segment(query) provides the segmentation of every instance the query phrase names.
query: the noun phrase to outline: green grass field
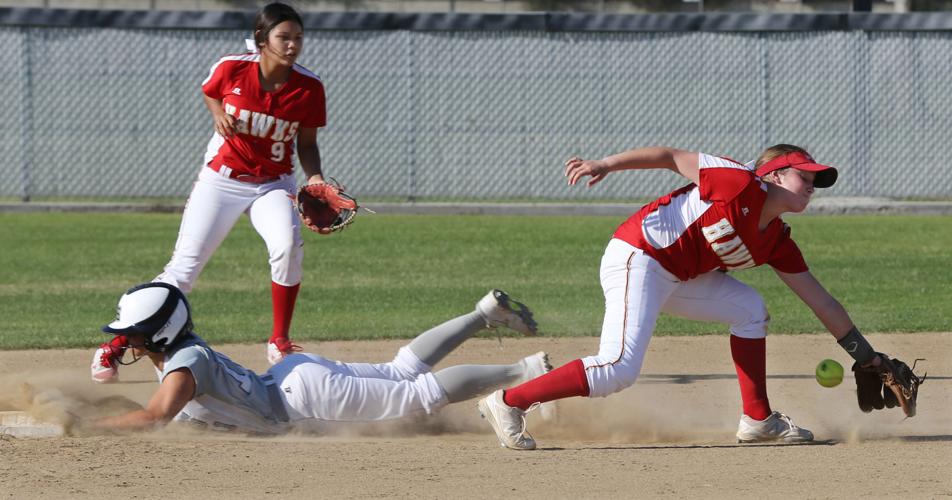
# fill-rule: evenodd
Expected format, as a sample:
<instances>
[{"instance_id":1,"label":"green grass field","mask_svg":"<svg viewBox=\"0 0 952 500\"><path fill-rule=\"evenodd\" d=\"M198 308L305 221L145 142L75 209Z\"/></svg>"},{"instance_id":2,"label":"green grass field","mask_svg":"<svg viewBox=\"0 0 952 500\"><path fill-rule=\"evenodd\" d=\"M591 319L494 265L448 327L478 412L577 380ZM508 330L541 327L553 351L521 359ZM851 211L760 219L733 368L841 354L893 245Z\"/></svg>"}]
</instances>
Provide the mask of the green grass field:
<instances>
[{"instance_id":1,"label":"green grass field","mask_svg":"<svg viewBox=\"0 0 952 500\"><path fill-rule=\"evenodd\" d=\"M307 233L304 277L291 335L300 340L391 338L407 338L444 319L471 310L473 303L492 287L502 288L533 306L545 336L598 335L603 311L597 266L605 244L621 217L386 216L362 215L350 229L328 237ZM105 338L98 328L112 319L117 299L128 286L153 279L167 262L176 238L180 214L7 214L0 216L0 349L94 346ZM813 272L847 308L863 332L948 331L952 311L952 217L804 216L787 218ZM243 217L211 261L190 296L198 333L213 342L263 342L270 333L270 277L265 246ZM821 332L822 326L767 268L734 273L763 292L771 312L773 333ZM656 333L686 335L726 332L725 326L663 317Z\"/></svg>"}]
</instances>

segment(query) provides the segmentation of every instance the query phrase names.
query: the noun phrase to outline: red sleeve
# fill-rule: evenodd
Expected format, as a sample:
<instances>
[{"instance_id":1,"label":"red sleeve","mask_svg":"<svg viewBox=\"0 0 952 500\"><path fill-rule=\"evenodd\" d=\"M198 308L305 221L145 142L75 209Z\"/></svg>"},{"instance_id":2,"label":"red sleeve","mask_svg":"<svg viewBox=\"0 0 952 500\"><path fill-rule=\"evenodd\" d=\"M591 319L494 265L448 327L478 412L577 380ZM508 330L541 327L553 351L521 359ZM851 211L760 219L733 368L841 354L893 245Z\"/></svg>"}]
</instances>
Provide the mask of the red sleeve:
<instances>
[{"instance_id":1,"label":"red sleeve","mask_svg":"<svg viewBox=\"0 0 952 500\"><path fill-rule=\"evenodd\" d=\"M752 182L757 182L754 173L742 165L729 159L716 157L701 153L699 157L699 192L701 199L708 201L728 202L736 197Z\"/></svg>"},{"instance_id":2,"label":"red sleeve","mask_svg":"<svg viewBox=\"0 0 952 500\"><path fill-rule=\"evenodd\" d=\"M326 126L326 99L323 85L318 82L310 92L308 108L311 110L307 117L301 123L303 128L317 128Z\"/></svg>"},{"instance_id":3,"label":"red sleeve","mask_svg":"<svg viewBox=\"0 0 952 500\"><path fill-rule=\"evenodd\" d=\"M804 272L809 270L800 250L794 241L790 236L790 228L785 224L784 230L767 263L776 270L786 273L792 274Z\"/></svg>"},{"instance_id":4,"label":"red sleeve","mask_svg":"<svg viewBox=\"0 0 952 500\"><path fill-rule=\"evenodd\" d=\"M224 88L227 78L227 69L230 66L223 61L218 61L211 69L208 76L202 84L202 89L204 94L211 98L221 100L225 94Z\"/></svg>"}]
</instances>

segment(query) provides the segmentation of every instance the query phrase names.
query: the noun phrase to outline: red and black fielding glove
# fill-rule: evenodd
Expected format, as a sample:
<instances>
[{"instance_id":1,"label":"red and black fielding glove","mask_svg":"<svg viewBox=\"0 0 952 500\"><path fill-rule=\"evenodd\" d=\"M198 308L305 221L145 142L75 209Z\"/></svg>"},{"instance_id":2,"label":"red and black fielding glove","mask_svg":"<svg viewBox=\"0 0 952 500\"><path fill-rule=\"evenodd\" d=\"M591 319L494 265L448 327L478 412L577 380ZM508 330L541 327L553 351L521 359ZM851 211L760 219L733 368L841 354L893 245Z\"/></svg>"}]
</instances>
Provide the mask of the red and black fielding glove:
<instances>
[{"instance_id":1,"label":"red and black fielding glove","mask_svg":"<svg viewBox=\"0 0 952 500\"><path fill-rule=\"evenodd\" d=\"M343 188L336 183L320 183L301 186L297 196L297 208L303 224L310 229L320 234L328 234L340 230L352 222L357 212L358 208L356 199L344 192Z\"/></svg>"}]
</instances>

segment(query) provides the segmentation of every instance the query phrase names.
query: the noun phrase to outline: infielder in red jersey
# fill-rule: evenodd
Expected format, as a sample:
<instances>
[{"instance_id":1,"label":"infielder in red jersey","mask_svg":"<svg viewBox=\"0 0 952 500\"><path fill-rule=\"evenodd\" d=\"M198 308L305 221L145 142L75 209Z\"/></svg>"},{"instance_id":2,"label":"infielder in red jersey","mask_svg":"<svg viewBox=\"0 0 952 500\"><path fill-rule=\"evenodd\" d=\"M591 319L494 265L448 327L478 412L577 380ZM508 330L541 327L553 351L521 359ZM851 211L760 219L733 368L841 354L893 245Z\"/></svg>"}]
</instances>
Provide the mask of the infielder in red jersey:
<instances>
[{"instance_id":1,"label":"infielder in red jersey","mask_svg":"<svg viewBox=\"0 0 952 500\"><path fill-rule=\"evenodd\" d=\"M201 171L185 206L178 238L173 254L163 272L154 280L174 285L187 294L208 261L243 213L247 213L253 226L265 241L268 250L272 284L273 331L267 345L267 359L273 364L299 348L289 340L289 329L302 275L303 245L295 203L296 186L292 171L292 158L294 149L310 184L324 182L316 137L318 129L326 124L325 92L320 78L295 62L303 47L303 23L298 13L288 5L271 2L256 15L253 44L248 40L251 52L223 57L215 63L202 85L204 101L213 119L214 134L209 142ZM116 381L118 362L128 339L120 335L96 351L91 368L94 382Z\"/></svg>"},{"instance_id":2,"label":"infielder in red jersey","mask_svg":"<svg viewBox=\"0 0 952 500\"><path fill-rule=\"evenodd\" d=\"M605 397L635 383L659 313L663 312L694 320L713 321L729 324L731 350L739 381L743 407L736 438L743 442L766 441L800 442L813 440L813 433L794 424L788 416L772 410L767 398L765 341L769 317L763 298L752 288L729 275L728 271L768 264L791 290L805 302L848 353L861 365L878 365L883 361L854 325L844 308L812 275L780 214L803 212L816 188L832 187L837 177L837 169L817 163L803 148L781 144L765 150L755 164L743 165L730 160L701 153L658 147L636 149L597 160L568 159L564 168L570 186L589 176L589 187L615 171L662 168L672 170L692 182L645 206L618 227L603 254L600 272L606 307L598 354L573 361L543 376L507 390L499 390L478 402L480 413L490 422L502 445L514 449L535 449L535 442L525 428L524 414L533 405L573 396Z\"/></svg>"}]
</instances>

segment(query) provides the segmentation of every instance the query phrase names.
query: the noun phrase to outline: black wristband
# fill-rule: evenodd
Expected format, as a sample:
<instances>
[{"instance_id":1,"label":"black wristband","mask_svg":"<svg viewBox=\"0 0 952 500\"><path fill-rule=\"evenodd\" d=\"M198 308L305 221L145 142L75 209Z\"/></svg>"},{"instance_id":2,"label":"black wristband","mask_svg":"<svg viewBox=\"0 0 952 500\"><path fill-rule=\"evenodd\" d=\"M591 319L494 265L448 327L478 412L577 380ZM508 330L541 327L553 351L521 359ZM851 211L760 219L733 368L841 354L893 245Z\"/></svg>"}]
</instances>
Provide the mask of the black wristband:
<instances>
[{"instance_id":1,"label":"black wristband","mask_svg":"<svg viewBox=\"0 0 952 500\"><path fill-rule=\"evenodd\" d=\"M866 339L862 335L855 326L842 339L838 340L838 344L855 360L861 365L865 365L871 362L875 358L876 353Z\"/></svg>"}]
</instances>

